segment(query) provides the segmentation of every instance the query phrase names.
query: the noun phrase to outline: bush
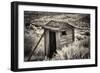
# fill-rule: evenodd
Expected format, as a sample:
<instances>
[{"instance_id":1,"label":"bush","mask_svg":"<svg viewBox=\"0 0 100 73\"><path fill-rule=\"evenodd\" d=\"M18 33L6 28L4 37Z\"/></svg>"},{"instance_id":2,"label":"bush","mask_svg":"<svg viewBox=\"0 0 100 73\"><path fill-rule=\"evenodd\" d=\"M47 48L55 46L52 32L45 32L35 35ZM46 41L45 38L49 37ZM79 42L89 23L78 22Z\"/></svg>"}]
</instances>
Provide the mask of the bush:
<instances>
[{"instance_id":1,"label":"bush","mask_svg":"<svg viewBox=\"0 0 100 73\"><path fill-rule=\"evenodd\" d=\"M84 39L80 41L76 41L71 44L70 44L67 46L64 45L62 48L62 50L58 51L58 52L57 56L53 57L58 60L59 59L63 60L64 58L65 60L72 59L86 59L90 58L90 47L89 44L90 44L89 40L90 42L89 38L85 38L87 39Z\"/></svg>"}]
</instances>

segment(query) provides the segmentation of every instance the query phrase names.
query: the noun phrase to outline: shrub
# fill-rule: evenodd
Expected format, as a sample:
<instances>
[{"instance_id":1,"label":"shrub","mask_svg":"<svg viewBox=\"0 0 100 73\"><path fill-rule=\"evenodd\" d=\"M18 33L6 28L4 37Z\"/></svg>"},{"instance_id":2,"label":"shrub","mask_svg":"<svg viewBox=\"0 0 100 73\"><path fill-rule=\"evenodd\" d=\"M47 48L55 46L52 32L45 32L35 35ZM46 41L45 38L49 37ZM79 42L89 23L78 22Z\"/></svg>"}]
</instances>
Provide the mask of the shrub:
<instances>
[{"instance_id":1,"label":"shrub","mask_svg":"<svg viewBox=\"0 0 100 73\"><path fill-rule=\"evenodd\" d=\"M90 48L89 43L90 45L89 40L89 38L85 38L87 39L84 39L80 41L76 41L71 44L67 45L69 46L64 45L62 48L63 49L58 52L58 56L56 56L55 55L55 60L56 58L57 57L57 59L63 59L61 60L65 59L67 60L70 59L86 59L90 58Z\"/></svg>"}]
</instances>

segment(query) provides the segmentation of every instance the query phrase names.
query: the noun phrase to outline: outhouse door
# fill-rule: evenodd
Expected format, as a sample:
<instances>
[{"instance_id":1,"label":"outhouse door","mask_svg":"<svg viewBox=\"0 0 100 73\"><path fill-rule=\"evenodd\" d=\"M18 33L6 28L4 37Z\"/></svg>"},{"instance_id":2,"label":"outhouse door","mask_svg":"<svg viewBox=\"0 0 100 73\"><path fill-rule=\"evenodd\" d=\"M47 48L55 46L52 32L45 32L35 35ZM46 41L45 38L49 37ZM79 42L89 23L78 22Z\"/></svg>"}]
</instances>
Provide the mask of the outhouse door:
<instances>
[{"instance_id":1,"label":"outhouse door","mask_svg":"<svg viewBox=\"0 0 100 73\"><path fill-rule=\"evenodd\" d=\"M50 47L49 54L49 58L52 58L52 56L55 52L56 54L56 32L50 31L49 32L49 49Z\"/></svg>"}]
</instances>

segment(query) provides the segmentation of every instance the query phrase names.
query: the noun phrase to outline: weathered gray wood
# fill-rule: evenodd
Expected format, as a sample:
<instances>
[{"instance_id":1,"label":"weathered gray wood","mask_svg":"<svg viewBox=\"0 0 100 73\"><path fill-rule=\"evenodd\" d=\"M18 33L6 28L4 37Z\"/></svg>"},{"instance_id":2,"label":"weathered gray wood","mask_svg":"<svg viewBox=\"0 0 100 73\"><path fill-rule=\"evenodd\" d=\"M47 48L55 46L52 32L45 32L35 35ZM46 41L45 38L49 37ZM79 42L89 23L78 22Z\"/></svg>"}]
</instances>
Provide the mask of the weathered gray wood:
<instances>
[{"instance_id":1,"label":"weathered gray wood","mask_svg":"<svg viewBox=\"0 0 100 73\"><path fill-rule=\"evenodd\" d=\"M61 49L60 42L60 32L56 32L56 45L57 49Z\"/></svg>"},{"instance_id":2,"label":"weathered gray wood","mask_svg":"<svg viewBox=\"0 0 100 73\"><path fill-rule=\"evenodd\" d=\"M43 30L45 31L45 37L44 35L45 45L45 56L47 56L49 52L49 30L45 30L47 29Z\"/></svg>"},{"instance_id":3,"label":"weathered gray wood","mask_svg":"<svg viewBox=\"0 0 100 73\"><path fill-rule=\"evenodd\" d=\"M75 32L74 34L74 29L72 29L72 39L74 42L75 39L75 35L74 37Z\"/></svg>"},{"instance_id":4,"label":"weathered gray wood","mask_svg":"<svg viewBox=\"0 0 100 73\"><path fill-rule=\"evenodd\" d=\"M60 28L57 28L49 26L43 26L44 29L47 29L53 31L60 31Z\"/></svg>"},{"instance_id":5,"label":"weathered gray wood","mask_svg":"<svg viewBox=\"0 0 100 73\"><path fill-rule=\"evenodd\" d=\"M51 48L54 48L55 49L55 48L54 48L55 46L54 46L55 44L49 43L52 42L52 41L54 39L51 34L51 36L49 32L55 32L56 35L56 41L55 42L56 42L56 49L61 49L62 44L71 43L72 41L74 41L74 27L71 25L67 23L64 22L58 22L58 21L51 21L47 23L46 25L42 26L43 29L44 29L45 32L44 40L46 41L44 43L45 43L45 56L48 56L50 52L52 50ZM62 31L66 31L68 33L65 36L61 36ZM52 38L53 38L53 39ZM53 41L54 42L54 41ZM53 46L53 47L52 47ZM51 49L51 50L50 50Z\"/></svg>"}]
</instances>

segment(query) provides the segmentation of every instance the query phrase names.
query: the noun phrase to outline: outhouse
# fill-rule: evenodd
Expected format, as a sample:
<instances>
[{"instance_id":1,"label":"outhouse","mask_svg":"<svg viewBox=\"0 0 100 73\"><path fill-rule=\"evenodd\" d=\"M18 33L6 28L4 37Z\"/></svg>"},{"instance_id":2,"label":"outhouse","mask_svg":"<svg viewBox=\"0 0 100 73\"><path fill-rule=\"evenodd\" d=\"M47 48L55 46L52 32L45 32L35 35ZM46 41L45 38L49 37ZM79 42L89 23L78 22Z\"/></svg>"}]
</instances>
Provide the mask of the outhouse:
<instances>
[{"instance_id":1,"label":"outhouse","mask_svg":"<svg viewBox=\"0 0 100 73\"><path fill-rule=\"evenodd\" d=\"M61 49L61 46L64 44L72 43L73 42L75 37L74 36L74 27L68 23L67 22L57 21L52 20L50 21L44 26L43 25L44 31L44 37L45 41L44 44L45 42L45 47L46 55L48 58L52 58L52 56L55 52L56 54L56 49Z\"/></svg>"}]
</instances>

